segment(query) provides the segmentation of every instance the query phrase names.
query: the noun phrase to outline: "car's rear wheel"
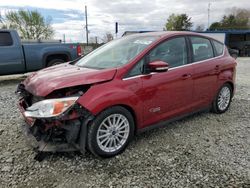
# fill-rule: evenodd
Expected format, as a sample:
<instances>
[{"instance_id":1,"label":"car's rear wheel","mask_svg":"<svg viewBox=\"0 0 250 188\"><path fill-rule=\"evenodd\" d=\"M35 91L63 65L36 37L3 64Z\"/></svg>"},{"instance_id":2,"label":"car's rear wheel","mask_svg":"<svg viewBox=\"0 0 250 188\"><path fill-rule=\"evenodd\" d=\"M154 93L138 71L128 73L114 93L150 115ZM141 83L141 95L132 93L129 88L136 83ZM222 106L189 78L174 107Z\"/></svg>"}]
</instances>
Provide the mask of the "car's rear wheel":
<instances>
[{"instance_id":1,"label":"car's rear wheel","mask_svg":"<svg viewBox=\"0 0 250 188\"><path fill-rule=\"evenodd\" d=\"M213 102L212 107L212 111L219 114L223 113L227 111L231 103L232 96L233 90L232 92L232 88L230 84L226 83L220 89L214 101Z\"/></svg>"},{"instance_id":2,"label":"car's rear wheel","mask_svg":"<svg viewBox=\"0 0 250 188\"><path fill-rule=\"evenodd\" d=\"M118 106L112 107L100 113L91 124L89 127L88 136L88 148L94 155L102 157L111 157L116 155L122 152L126 147L133 136L134 130L134 122L133 117L129 111L125 108Z\"/></svg>"}]
</instances>

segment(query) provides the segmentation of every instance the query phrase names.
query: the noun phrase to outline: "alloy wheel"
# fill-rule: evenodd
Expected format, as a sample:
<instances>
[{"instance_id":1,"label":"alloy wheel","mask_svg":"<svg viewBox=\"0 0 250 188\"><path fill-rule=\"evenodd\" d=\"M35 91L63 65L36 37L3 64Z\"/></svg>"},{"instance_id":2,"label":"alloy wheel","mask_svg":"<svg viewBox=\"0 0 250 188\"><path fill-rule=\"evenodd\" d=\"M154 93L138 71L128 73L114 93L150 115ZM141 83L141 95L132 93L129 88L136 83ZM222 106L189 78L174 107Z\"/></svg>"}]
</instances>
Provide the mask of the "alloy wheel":
<instances>
[{"instance_id":1,"label":"alloy wheel","mask_svg":"<svg viewBox=\"0 0 250 188\"><path fill-rule=\"evenodd\" d=\"M123 115L121 114L111 114L106 118L102 121L97 131L97 137L96 137L99 148L105 152L114 152L120 149L126 142L129 137L130 127L128 119Z\"/></svg>"},{"instance_id":2,"label":"alloy wheel","mask_svg":"<svg viewBox=\"0 0 250 188\"><path fill-rule=\"evenodd\" d=\"M224 111L228 106L230 104L231 94L230 88L225 86L225 87L222 88L219 94L217 103L219 110Z\"/></svg>"}]
</instances>

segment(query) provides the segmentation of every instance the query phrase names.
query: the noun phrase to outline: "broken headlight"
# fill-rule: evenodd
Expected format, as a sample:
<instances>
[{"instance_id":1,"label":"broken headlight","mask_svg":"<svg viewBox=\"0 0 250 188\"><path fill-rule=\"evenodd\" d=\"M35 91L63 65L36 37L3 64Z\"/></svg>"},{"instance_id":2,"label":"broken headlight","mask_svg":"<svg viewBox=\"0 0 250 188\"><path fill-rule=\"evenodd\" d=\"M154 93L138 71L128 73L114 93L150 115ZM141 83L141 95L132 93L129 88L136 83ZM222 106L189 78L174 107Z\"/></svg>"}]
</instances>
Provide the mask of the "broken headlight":
<instances>
[{"instance_id":1,"label":"broken headlight","mask_svg":"<svg viewBox=\"0 0 250 188\"><path fill-rule=\"evenodd\" d=\"M75 104L76 100L80 97L65 97L67 98L52 99L44 100L33 104L32 106L28 107L24 113L24 114L26 117L37 118L48 118L55 117L60 115L66 111Z\"/></svg>"}]
</instances>

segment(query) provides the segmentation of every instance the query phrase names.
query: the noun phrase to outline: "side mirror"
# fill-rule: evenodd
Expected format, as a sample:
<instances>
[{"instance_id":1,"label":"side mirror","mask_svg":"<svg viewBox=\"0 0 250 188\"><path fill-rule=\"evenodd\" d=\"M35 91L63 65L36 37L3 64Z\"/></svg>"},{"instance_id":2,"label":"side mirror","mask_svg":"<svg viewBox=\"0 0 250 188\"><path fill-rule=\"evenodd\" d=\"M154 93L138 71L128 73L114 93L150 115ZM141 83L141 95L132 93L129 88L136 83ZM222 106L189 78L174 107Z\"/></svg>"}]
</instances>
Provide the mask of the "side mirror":
<instances>
[{"instance_id":1,"label":"side mirror","mask_svg":"<svg viewBox=\"0 0 250 188\"><path fill-rule=\"evenodd\" d=\"M148 67L151 73L152 72L166 72L169 68L169 67L168 63L158 60L156 61L150 62L148 65Z\"/></svg>"}]
</instances>

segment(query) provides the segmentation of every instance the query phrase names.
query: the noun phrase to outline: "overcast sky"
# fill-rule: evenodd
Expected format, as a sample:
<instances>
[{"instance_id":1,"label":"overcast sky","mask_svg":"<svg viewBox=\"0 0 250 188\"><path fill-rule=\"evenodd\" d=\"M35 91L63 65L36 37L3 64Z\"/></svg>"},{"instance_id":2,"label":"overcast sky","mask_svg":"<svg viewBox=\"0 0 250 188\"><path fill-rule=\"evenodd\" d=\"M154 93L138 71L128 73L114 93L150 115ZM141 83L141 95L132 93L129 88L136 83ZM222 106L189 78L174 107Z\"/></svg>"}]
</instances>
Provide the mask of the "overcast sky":
<instances>
[{"instance_id":1,"label":"overcast sky","mask_svg":"<svg viewBox=\"0 0 250 188\"><path fill-rule=\"evenodd\" d=\"M179 0L153 0L149 1L145 0L42 0L38 1L30 0L0 0L0 9L2 17L7 11L21 9L35 10L39 11L43 16L52 18L52 25L55 31L55 38L62 39L64 33L66 36L66 41L71 42L81 42L86 41L84 28L85 24L84 7L85 3L88 7L88 17L90 37L98 36L101 39L106 32L115 33L115 22L119 22L119 37L124 31L131 30L162 30L169 15L173 13L186 13L192 18L192 22L194 22L194 28L200 24L204 24L207 28L207 15L208 3L211 1L210 22L218 21L226 13L226 9L234 7L246 8L250 8L249 0Z\"/></svg>"}]
</instances>

